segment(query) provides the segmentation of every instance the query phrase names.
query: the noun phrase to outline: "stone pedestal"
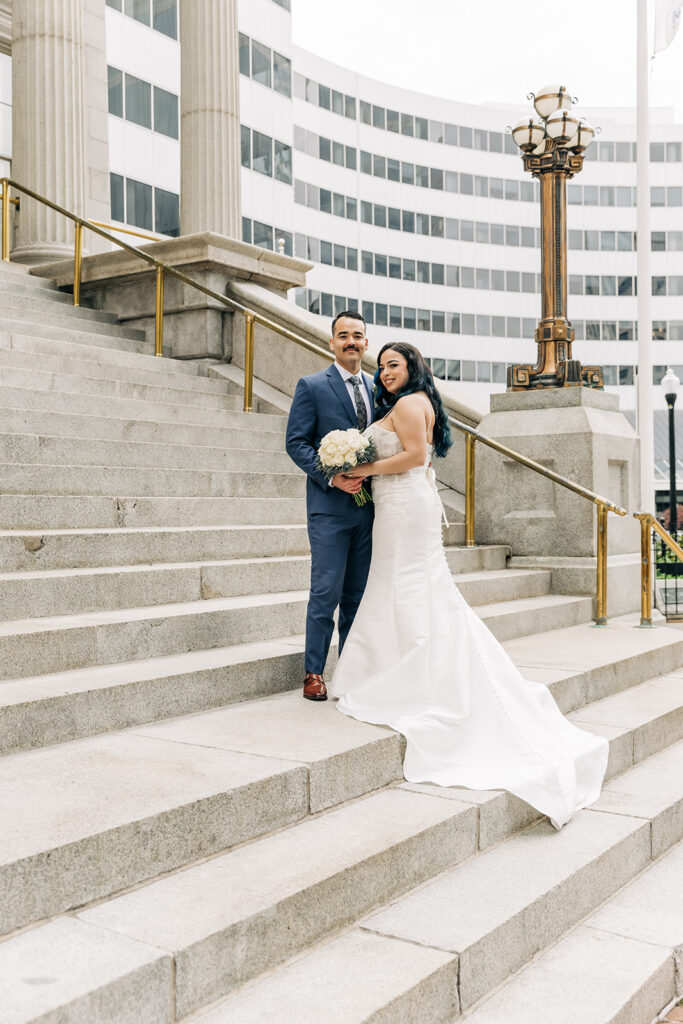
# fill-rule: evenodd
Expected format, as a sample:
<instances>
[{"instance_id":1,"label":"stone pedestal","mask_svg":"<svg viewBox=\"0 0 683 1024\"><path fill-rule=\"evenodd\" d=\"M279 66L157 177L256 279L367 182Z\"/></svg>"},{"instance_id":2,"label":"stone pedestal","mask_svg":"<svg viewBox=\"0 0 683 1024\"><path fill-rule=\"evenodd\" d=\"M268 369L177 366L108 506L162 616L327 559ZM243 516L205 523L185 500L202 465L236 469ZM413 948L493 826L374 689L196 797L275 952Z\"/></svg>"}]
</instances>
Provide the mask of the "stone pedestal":
<instances>
[{"instance_id":1,"label":"stone pedestal","mask_svg":"<svg viewBox=\"0 0 683 1024\"><path fill-rule=\"evenodd\" d=\"M83 0L13 0L12 74L13 80L12 142L13 150L12 177L74 213L81 213L85 210L86 178L83 79L84 69ZM12 253L12 260L35 263L61 258L73 252L73 226L67 219L41 204L22 196L16 246Z\"/></svg>"},{"instance_id":2,"label":"stone pedestal","mask_svg":"<svg viewBox=\"0 0 683 1024\"><path fill-rule=\"evenodd\" d=\"M310 263L208 232L166 240L141 247L144 251L180 271L219 294L227 295L230 285L236 281L253 282L285 298L289 289L304 286ZM234 314L227 306L166 273L164 289L164 355L184 359L231 360ZM82 269L82 304L117 314L122 323L145 329L152 354L154 349L155 297L155 271L147 262L125 251L119 250L85 257ZM73 288L73 262L69 260L58 264L53 263L33 268L33 273L54 279L60 287Z\"/></svg>"},{"instance_id":3,"label":"stone pedestal","mask_svg":"<svg viewBox=\"0 0 683 1024\"><path fill-rule=\"evenodd\" d=\"M508 393L491 396L491 411L479 424L480 431L629 511L628 517L608 516L608 615L619 614L639 608L639 528L631 513L638 510L639 474L639 441L627 420L618 410L618 397L581 387ZM516 566L545 566L553 569L553 590L565 593L595 593L596 541L596 505L482 445L477 445L475 500L476 543L499 543L511 545Z\"/></svg>"},{"instance_id":4,"label":"stone pedestal","mask_svg":"<svg viewBox=\"0 0 683 1024\"><path fill-rule=\"evenodd\" d=\"M241 180L237 0L180 0L181 80L181 235L211 231L233 238L241 238Z\"/></svg>"}]
</instances>

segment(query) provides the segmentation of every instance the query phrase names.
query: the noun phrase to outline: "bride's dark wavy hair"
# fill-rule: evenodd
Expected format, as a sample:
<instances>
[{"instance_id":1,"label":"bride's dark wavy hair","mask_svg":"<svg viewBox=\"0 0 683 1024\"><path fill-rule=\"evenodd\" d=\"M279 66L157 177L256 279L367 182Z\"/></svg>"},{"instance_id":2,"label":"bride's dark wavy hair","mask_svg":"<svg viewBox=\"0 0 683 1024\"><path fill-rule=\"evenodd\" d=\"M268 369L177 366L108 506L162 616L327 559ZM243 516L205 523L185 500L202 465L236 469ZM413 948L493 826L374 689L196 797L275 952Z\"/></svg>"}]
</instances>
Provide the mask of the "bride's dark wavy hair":
<instances>
[{"instance_id":1,"label":"bride's dark wavy hair","mask_svg":"<svg viewBox=\"0 0 683 1024\"><path fill-rule=\"evenodd\" d=\"M375 390L374 398L379 417L387 415L398 399L408 394L422 391L426 393L434 409L435 417L433 440L435 454L440 457L444 457L453 443L447 416L431 372L422 355L416 347L402 342L385 344L378 355L378 368L383 353L390 349L400 354L406 359L409 377L405 385L396 394L391 394L383 385L380 378L380 369L376 371L374 378Z\"/></svg>"}]
</instances>

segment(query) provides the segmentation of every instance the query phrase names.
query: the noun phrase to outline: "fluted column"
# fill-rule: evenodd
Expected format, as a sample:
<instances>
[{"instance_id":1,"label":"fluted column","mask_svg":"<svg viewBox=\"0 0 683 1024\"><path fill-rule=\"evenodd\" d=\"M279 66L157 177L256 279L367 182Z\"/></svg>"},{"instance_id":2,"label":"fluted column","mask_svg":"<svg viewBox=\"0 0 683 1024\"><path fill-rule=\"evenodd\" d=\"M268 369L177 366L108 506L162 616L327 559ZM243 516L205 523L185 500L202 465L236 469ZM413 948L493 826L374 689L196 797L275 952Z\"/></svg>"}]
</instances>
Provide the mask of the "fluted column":
<instances>
[{"instance_id":1,"label":"fluted column","mask_svg":"<svg viewBox=\"0 0 683 1024\"><path fill-rule=\"evenodd\" d=\"M181 234L210 231L235 238L241 238L241 185L237 0L180 0L181 84Z\"/></svg>"},{"instance_id":2,"label":"fluted column","mask_svg":"<svg viewBox=\"0 0 683 1024\"><path fill-rule=\"evenodd\" d=\"M13 93L12 142L12 178L76 213L84 214L86 172L83 85L83 0L13 0L12 64ZM34 201L22 196L17 243L11 257L19 261L35 263L62 258L73 251L73 226L67 219Z\"/></svg>"}]
</instances>

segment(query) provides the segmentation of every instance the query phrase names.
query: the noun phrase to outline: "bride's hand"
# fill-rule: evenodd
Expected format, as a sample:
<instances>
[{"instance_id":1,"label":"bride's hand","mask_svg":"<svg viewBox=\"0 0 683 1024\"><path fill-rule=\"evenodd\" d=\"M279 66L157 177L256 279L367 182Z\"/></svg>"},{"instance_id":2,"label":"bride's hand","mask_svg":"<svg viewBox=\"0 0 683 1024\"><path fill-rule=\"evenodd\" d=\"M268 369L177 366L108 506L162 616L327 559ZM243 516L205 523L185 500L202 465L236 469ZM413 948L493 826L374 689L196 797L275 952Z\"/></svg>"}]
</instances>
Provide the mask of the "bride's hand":
<instances>
[{"instance_id":1,"label":"bride's hand","mask_svg":"<svg viewBox=\"0 0 683 1024\"><path fill-rule=\"evenodd\" d=\"M356 467L343 474L348 477L355 479L363 479L371 475L371 464L367 463Z\"/></svg>"}]
</instances>

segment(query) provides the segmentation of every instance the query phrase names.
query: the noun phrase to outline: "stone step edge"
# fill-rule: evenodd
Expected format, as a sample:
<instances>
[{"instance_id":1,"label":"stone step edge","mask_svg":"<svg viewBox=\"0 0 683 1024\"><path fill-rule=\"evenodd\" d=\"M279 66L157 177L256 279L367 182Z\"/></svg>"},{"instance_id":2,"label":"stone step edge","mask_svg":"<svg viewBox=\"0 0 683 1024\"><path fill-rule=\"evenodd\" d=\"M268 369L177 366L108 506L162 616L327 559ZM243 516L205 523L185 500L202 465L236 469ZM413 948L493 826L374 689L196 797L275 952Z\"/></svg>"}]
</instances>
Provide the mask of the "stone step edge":
<instances>
[{"instance_id":1,"label":"stone step edge","mask_svg":"<svg viewBox=\"0 0 683 1024\"><path fill-rule=\"evenodd\" d=\"M32 346L31 351L40 354L47 354L59 357L61 353L49 351L55 346L66 349L61 355L65 358L81 359L87 361L95 361L93 348L105 355L113 358L103 358L102 362L113 367L120 366L131 368L136 366L139 359L141 368L153 370L156 366L160 371L184 376L199 377L204 375L198 373L198 369L191 361L168 358L160 359L153 355L122 348L93 346L79 341L60 338L51 339L24 333L18 330L10 332L0 331L0 347L8 351L26 353L27 349L23 346L27 343ZM13 342L16 337L20 341L16 347Z\"/></svg>"}]
</instances>

